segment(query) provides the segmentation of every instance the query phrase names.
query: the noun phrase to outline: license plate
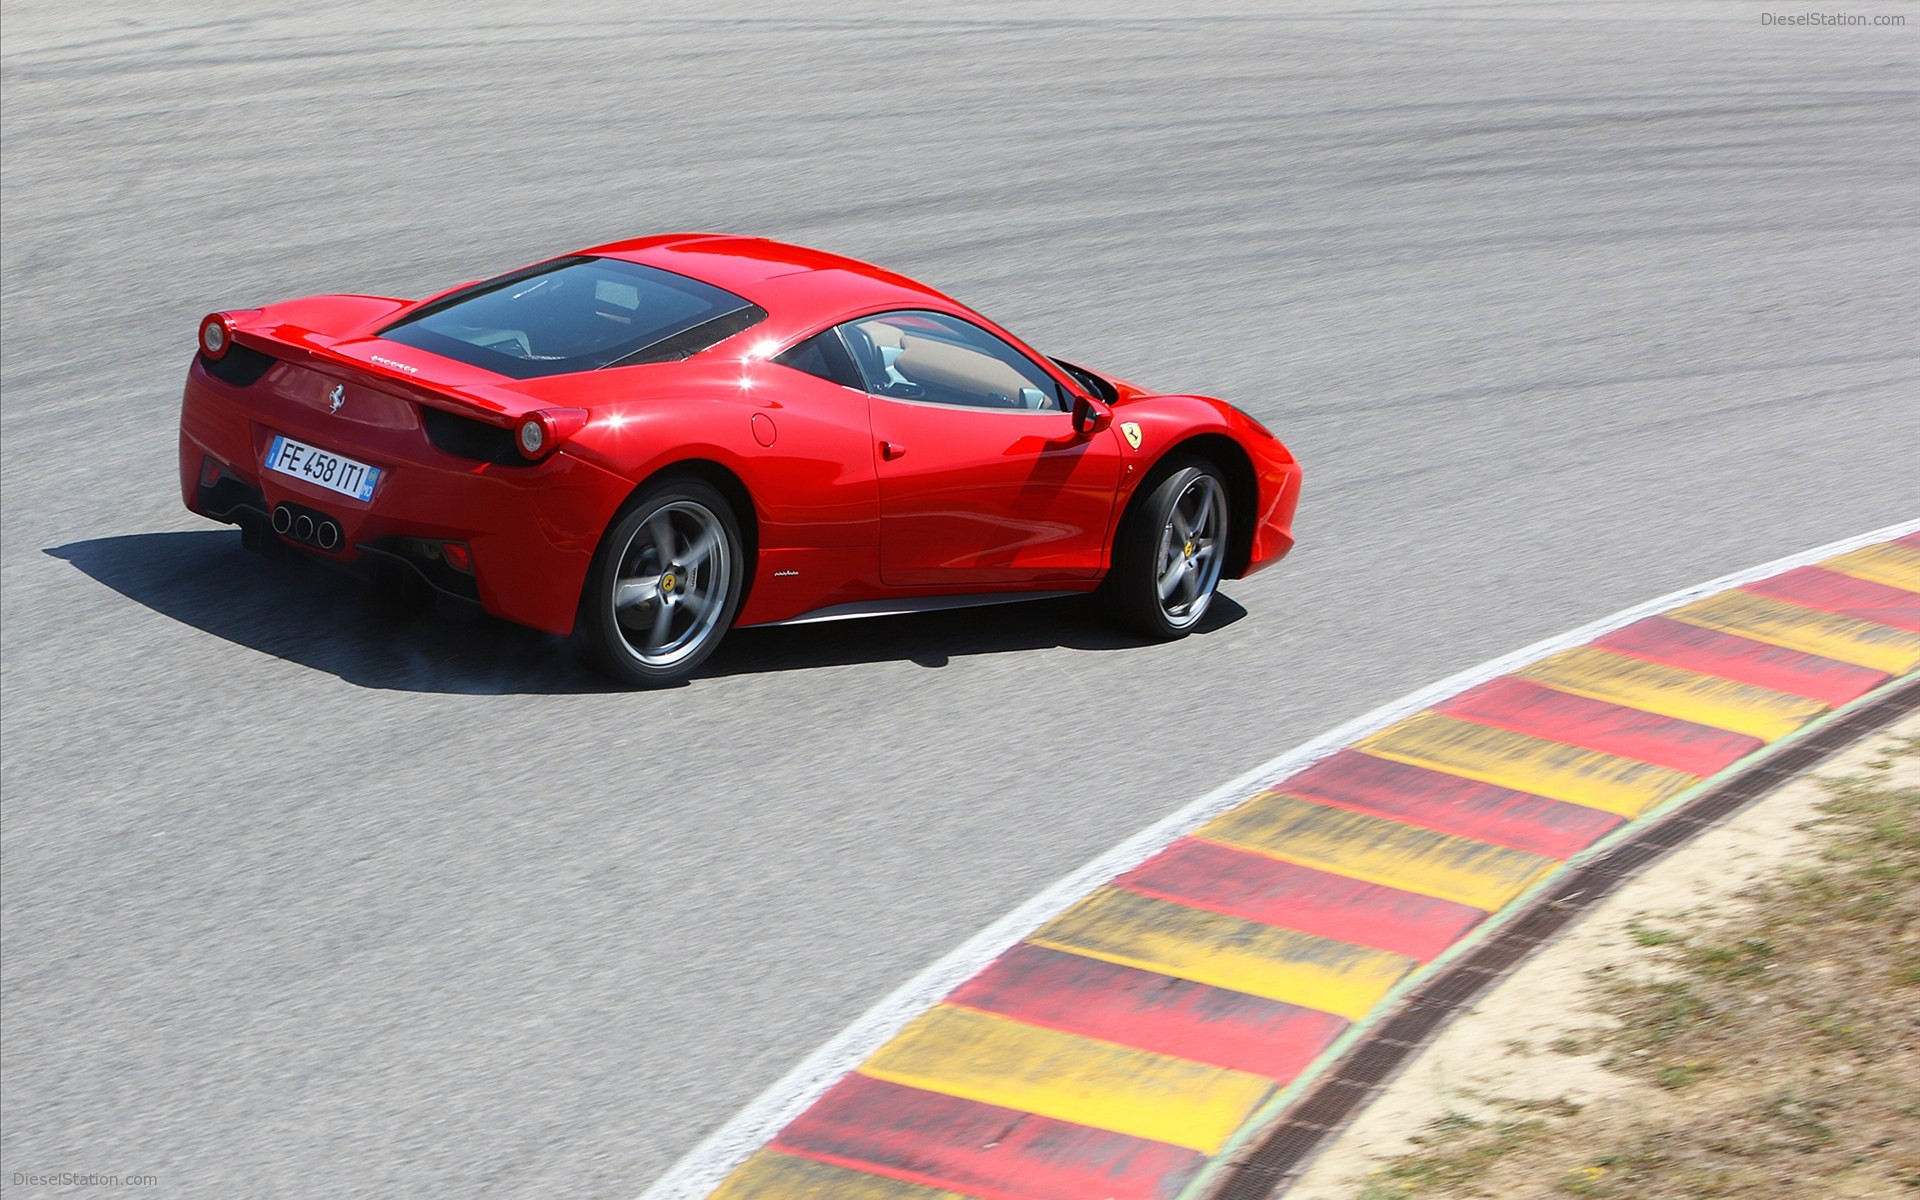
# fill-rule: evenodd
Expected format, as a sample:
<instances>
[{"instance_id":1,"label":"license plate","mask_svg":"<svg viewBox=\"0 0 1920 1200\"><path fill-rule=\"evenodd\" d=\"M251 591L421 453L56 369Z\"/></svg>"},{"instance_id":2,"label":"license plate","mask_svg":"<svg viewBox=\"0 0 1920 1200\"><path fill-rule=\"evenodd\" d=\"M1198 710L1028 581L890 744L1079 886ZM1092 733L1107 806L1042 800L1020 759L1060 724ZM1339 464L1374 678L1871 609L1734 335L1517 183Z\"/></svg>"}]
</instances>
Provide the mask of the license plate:
<instances>
[{"instance_id":1,"label":"license plate","mask_svg":"<svg viewBox=\"0 0 1920 1200\"><path fill-rule=\"evenodd\" d=\"M362 502L369 500L381 475L380 469L318 448L281 435L274 435L265 464L268 469L292 476Z\"/></svg>"}]
</instances>

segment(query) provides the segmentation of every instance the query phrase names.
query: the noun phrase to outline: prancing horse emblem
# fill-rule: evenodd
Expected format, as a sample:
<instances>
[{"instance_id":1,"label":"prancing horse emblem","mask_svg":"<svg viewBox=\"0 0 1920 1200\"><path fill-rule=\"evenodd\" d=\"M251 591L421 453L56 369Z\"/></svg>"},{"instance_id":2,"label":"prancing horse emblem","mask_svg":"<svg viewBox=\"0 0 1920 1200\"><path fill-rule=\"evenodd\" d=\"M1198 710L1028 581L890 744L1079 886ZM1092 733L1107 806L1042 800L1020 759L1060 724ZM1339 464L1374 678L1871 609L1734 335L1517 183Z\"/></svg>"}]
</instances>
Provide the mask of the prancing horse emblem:
<instances>
[{"instance_id":1,"label":"prancing horse emblem","mask_svg":"<svg viewBox=\"0 0 1920 1200\"><path fill-rule=\"evenodd\" d=\"M335 384L328 396L330 413L337 413L344 404L344 384Z\"/></svg>"},{"instance_id":2,"label":"prancing horse emblem","mask_svg":"<svg viewBox=\"0 0 1920 1200\"><path fill-rule=\"evenodd\" d=\"M1126 422L1121 425L1121 431L1131 447L1137 450L1142 445L1142 432L1140 426L1133 422Z\"/></svg>"}]
</instances>

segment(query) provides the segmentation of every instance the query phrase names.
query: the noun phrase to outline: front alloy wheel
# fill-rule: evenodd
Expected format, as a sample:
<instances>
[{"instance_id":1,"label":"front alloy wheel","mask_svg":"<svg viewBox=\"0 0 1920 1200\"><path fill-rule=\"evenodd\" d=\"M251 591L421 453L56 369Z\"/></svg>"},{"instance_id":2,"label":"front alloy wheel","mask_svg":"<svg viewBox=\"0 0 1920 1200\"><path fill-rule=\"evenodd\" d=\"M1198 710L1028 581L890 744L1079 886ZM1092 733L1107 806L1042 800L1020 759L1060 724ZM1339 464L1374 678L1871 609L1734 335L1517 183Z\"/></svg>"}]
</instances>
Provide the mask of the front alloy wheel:
<instances>
[{"instance_id":1,"label":"front alloy wheel","mask_svg":"<svg viewBox=\"0 0 1920 1200\"><path fill-rule=\"evenodd\" d=\"M1115 547L1113 568L1107 587L1116 615L1125 624L1147 636L1165 640L1186 636L1204 616L1221 578L1227 546L1229 506L1224 483L1217 467L1195 458L1174 468L1127 516Z\"/></svg>"},{"instance_id":2,"label":"front alloy wheel","mask_svg":"<svg viewBox=\"0 0 1920 1200\"><path fill-rule=\"evenodd\" d=\"M730 626L739 600L744 567L737 521L725 497L698 480L672 480L648 488L629 502L604 538L588 576L579 626L588 663L620 680L643 687L681 681L710 655Z\"/></svg>"}]
</instances>

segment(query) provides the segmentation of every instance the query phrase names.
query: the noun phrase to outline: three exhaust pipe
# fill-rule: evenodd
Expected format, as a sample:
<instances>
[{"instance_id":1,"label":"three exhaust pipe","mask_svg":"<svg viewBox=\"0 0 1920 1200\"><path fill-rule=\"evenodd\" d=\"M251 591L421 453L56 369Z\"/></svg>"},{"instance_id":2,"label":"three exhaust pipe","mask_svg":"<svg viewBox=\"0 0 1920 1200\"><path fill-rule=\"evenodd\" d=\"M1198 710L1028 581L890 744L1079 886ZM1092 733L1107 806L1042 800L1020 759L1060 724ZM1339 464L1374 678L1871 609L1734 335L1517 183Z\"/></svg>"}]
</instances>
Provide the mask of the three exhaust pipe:
<instances>
[{"instance_id":1,"label":"three exhaust pipe","mask_svg":"<svg viewBox=\"0 0 1920 1200\"><path fill-rule=\"evenodd\" d=\"M338 523L324 514L282 502L271 513L272 526L275 532L296 541L329 552L336 550L342 542L342 532Z\"/></svg>"}]
</instances>

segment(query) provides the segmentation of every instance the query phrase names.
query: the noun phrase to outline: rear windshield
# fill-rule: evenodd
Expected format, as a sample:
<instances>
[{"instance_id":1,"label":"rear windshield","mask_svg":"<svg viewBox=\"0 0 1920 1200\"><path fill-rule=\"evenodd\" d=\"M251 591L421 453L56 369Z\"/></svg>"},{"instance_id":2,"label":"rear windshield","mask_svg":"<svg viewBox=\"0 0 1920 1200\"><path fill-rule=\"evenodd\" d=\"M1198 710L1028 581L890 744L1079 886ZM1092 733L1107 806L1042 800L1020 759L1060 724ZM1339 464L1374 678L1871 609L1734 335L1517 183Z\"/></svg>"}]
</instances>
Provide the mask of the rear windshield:
<instances>
[{"instance_id":1,"label":"rear windshield","mask_svg":"<svg viewBox=\"0 0 1920 1200\"><path fill-rule=\"evenodd\" d=\"M614 259L575 257L551 261L461 290L414 313L379 333L381 337L515 378L553 375L642 362L673 361L691 356L764 319L766 312L731 292L668 271Z\"/></svg>"}]
</instances>

